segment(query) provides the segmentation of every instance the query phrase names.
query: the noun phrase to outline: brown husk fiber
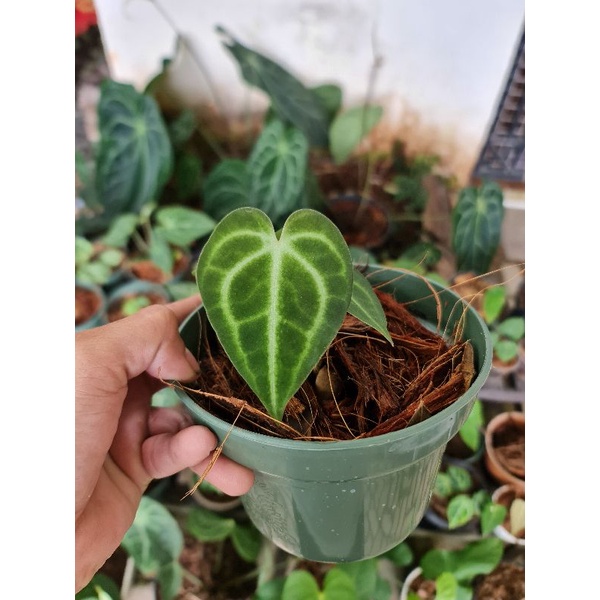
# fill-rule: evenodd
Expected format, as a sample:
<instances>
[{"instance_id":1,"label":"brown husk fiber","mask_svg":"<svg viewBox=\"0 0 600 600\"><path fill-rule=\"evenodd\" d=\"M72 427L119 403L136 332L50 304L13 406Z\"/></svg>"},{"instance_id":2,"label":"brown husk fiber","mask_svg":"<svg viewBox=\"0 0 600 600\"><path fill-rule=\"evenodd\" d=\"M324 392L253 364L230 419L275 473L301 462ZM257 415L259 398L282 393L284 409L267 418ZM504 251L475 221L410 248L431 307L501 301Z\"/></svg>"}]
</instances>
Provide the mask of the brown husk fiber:
<instances>
[{"instance_id":1,"label":"brown husk fiber","mask_svg":"<svg viewBox=\"0 0 600 600\"><path fill-rule=\"evenodd\" d=\"M237 417L236 425L256 432L292 439L319 440L345 440L375 436L402 429L440 411L454 402L469 388L474 373L472 349L468 341L447 345L441 336L428 330L398 302L391 295L375 290L382 303L394 345L390 345L380 334L351 315L347 315L339 332L321 360L288 404L281 423L269 416L253 392L237 372L224 352L211 328L204 323L199 379L185 390L196 393L198 405L230 423Z\"/></svg>"}]
</instances>

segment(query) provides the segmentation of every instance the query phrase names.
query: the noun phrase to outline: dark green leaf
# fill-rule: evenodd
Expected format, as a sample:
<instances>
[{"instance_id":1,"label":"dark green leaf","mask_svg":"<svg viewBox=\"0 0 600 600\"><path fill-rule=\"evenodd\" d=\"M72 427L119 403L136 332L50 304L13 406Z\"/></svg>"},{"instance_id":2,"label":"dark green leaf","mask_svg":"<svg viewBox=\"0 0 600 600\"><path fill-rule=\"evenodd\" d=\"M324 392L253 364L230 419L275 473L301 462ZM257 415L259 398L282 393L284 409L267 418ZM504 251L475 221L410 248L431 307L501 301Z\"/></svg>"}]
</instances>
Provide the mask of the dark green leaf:
<instances>
[{"instance_id":1,"label":"dark green leaf","mask_svg":"<svg viewBox=\"0 0 600 600\"><path fill-rule=\"evenodd\" d=\"M234 209L250 205L250 176L245 162L237 159L225 159L216 166L205 179L203 183L203 210L218 222Z\"/></svg>"},{"instance_id":2,"label":"dark green leaf","mask_svg":"<svg viewBox=\"0 0 600 600\"><path fill-rule=\"evenodd\" d=\"M343 572L349 576L354 586L357 600L372 600L376 589L378 580L377 567L377 559L369 559L350 563L343 563L336 566L335 569Z\"/></svg>"},{"instance_id":3,"label":"dark green leaf","mask_svg":"<svg viewBox=\"0 0 600 600\"><path fill-rule=\"evenodd\" d=\"M194 112L188 108L181 111L181 112L168 126L168 131L172 144L175 149L180 149L192 136L196 128L196 118Z\"/></svg>"},{"instance_id":4,"label":"dark green leaf","mask_svg":"<svg viewBox=\"0 0 600 600\"><path fill-rule=\"evenodd\" d=\"M444 572L453 572L457 569L458 557L455 551L444 550L435 548L424 554L420 561L420 566L423 571L423 577L427 579L434 580Z\"/></svg>"},{"instance_id":5,"label":"dark green leaf","mask_svg":"<svg viewBox=\"0 0 600 600\"><path fill-rule=\"evenodd\" d=\"M176 198L178 202L182 202L200 194L202 182L202 162L198 156L190 152L182 152L176 158L174 173L174 178Z\"/></svg>"},{"instance_id":6,"label":"dark green leaf","mask_svg":"<svg viewBox=\"0 0 600 600\"><path fill-rule=\"evenodd\" d=\"M259 531L251 525L244 525L236 524L231 536L232 542L239 556L248 562L255 562L258 556L262 542L262 537Z\"/></svg>"},{"instance_id":7,"label":"dark green leaf","mask_svg":"<svg viewBox=\"0 0 600 600\"><path fill-rule=\"evenodd\" d=\"M293 125L304 133L312 146L327 147L328 143L328 128L329 120L327 112L318 94L306 87L297 79L282 67L267 57L241 44L222 27L217 27L217 31L228 37L224 44L238 63L243 77L247 83L262 90L270 97L273 109L280 119Z\"/></svg>"},{"instance_id":8,"label":"dark green leaf","mask_svg":"<svg viewBox=\"0 0 600 600\"><path fill-rule=\"evenodd\" d=\"M138 213L145 204L158 198L171 173L173 160L171 144L158 106L152 97L139 93L130 85L107 80L101 85L101 95L98 107L98 118L100 137L97 159L96 188L106 216L112 217L125 212Z\"/></svg>"},{"instance_id":9,"label":"dark green leaf","mask_svg":"<svg viewBox=\"0 0 600 600\"><path fill-rule=\"evenodd\" d=\"M118 585L110 578L106 575L100 572L97 572L86 586L75 595L75 600L104 600L104 598L109 598L112 600L120 600L120 594ZM103 598L102 594L105 594Z\"/></svg>"},{"instance_id":10,"label":"dark green leaf","mask_svg":"<svg viewBox=\"0 0 600 600\"><path fill-rule=\"evenodd\" d=\"M349 250L339 230L322 214L309 209L298 210L289 217L278 237L269 218L262 211L252 208L242 208L229 213L216 227L201 252L196 273L199 290L204 302L209 320L232 363L274 418L281 419L286 405L323 354L339 330L349 305L352 288L352 266Z\"/></svg>"},{"instance_id":11,"label":"dark green leaf","mask_svg":"<svg viewBox=\"0 0 600 600\"><path fill-rule=\"evenodd\" d=\"M348 312L380 333L393 345L393 342L387 327L387 321L382 306L371 285L367 279L359 271L353 270L353 282L351 302L348 308Z\"/></svg>"},{"instance_id":12,"label":"dark green leaf","mask_svg":"<svg viewBox=\"0 0 600 600\"><path fill-rule=\"evenodd\" d=\"M156 575L160 568L177 561L183 548L183 535L176 520L163 504L144 495L139 505L134 522L125 535L121 543L129 555L134 559L136 566L144 575L152 576Z\"/></svg>"},{"instance_id":13,"label":"dark green leaf","mask_svg":"<svg viewBox=\"0 0 600 600\"><path fill-rule=\"evenodd\" d=\"M368 106L364 107L357 107L349 109L337 115L333 121L330 128L330 150L334 161L338 164L345 162L360 142L373 128L379 121L383 113L383 108L379 106Z\"/></svg>"},{"instance_id":14,"label":"dark green leaf","mask_svg":"<svg viewBox=\"0 0 600 600\"><path fill-rule=\"evenodd\" d=\"M207 542L221 541L231 535L236 527L235 519L223 517L216 513L202 508L194 508L188 515L185 525L186 530L200 541Z\"/></svg>"},{"instance_id":15,"label":"dark green leaf","mask_svg":"<svg viewBox=\"0 0 600 600\"><path fill-rule=\"evenodd\" d=\"M286 578L278 578L266 582L260 585L252 597L252 600L281 600L281 599Z\"/></svg>"},{"instance_id":16,"label":"dark green leaf","mask_svg":"<svg viewBox=\"0 0 600 600\"><path fill-rule=\"evenodd\" d=\"M462 271L471 271L478 275L487 272L499 245L504 214L502 190L498 184L489 181L478 188L468 187L461 190L457 203L452 212L452 243L457 262L457 270Z\"/></svg>"},{"instance_id":17,"label":"dark green leaf","mask_svg":"<svg viewBox=\"0 0 600 600\"><path fill-rule=\"evenodd\" d=\"M286 127L280 120L274 120L263 129L253 149L248 161L248 169L251 175L250 204L266 213L278 227L295 209L304 208L300 204L304 198L303 193L308 156L308 142L302 133L294 127Z\"/></svg>"},{"instance_id":18,"label":"dark green leaf","mask_svg":"<svg viewBox=\"0 0 600 600\"><path fill-rule=\"evenodd\" d=\"M325 109L330 122L331 122L340 109L342 105L342 90L338 85L332 84L322 84L311 89L318 98Z\"/></svg>"}]
</instances>

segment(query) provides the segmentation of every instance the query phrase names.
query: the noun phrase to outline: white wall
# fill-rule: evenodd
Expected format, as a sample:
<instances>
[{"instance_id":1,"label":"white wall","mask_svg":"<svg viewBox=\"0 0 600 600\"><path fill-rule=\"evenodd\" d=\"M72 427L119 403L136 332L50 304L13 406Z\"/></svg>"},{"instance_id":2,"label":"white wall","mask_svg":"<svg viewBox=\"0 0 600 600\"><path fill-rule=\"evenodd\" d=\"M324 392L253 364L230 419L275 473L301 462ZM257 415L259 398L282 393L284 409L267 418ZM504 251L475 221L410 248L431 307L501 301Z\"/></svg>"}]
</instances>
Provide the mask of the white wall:
<instances>
[{"instance_id":1,"label":"white wall","mask_svg":"<svg viewBox=\"0 0 600 600\"><path fill-rule=\"evenodd\" d=\"M265 107L264 95L249 91L213 26L220 24L230 31L239 41L270 56L309 85L330 82L342 84L346 105L358 104L365 98L375 50L384 59L375 79L374 99L385 106L386 122L377 130L381 144L400 135L410 150L441 153L450 169L462 179L468 175L477 157L520 36L524 15L524 0L299 0L94 0L112 77L141 87L160 69L162 59L173 55L176 34L161 13L162 9L189 41L191 49L204 66L205 75L192 60L183 58L170 83L183 103L193 106L212 100L228 116Z\"/></svg>"}]
</instances>

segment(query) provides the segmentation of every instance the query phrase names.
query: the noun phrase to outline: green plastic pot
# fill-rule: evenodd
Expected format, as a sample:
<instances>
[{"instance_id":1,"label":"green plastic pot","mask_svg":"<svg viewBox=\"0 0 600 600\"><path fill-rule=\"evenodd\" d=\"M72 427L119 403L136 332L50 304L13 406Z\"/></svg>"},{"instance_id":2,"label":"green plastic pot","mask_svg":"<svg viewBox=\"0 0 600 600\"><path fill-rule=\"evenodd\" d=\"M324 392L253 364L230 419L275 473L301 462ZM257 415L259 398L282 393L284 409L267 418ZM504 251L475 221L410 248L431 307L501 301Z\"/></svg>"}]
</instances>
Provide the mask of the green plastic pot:
<instances>
[{"instance_id":1,"label":"green plastic pot","mask_svg":"<svg viewBox=\"0 0 600 600\"><path fill-rule=\"evenodd\" d=\"M436 283L407 272L373 266L368 269L370 282L383 285L382 290L393 293L399 302L410 302L410 310L432 328L436 328L438 306L433 298L430 286L439 291L442 331L452 331L465 310L463 336L473 345L476 374L469 390L450 406L422 422L399 431L367 439L333 442L316 442L287 440L250 432L217 418L197 405L192 396L181 389L178 394L195 422L209 427L221 441L230 432L222 453L254 471L255 482L251 490L243 496L243 503L249 517L262 534L289 553L309 560L334 563L357 561L380 555L403 541L419 524L427 508L445 447L467 418L477 394L490 371L492 352L488 329L475 310L470 308L455 294ZM197 351L200 332L198 315L194 311L181 326L181 335L191 352Z\"/></svg>"}]
</instances>

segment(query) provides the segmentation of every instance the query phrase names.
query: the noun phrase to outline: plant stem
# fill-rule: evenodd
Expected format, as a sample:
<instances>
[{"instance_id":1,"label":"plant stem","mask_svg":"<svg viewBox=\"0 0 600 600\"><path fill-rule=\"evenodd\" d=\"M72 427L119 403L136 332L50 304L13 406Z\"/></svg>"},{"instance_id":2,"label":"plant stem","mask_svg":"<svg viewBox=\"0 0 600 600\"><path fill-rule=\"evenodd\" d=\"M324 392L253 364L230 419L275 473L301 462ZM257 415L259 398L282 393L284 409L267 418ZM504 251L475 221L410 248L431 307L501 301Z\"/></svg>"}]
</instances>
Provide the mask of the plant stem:
<instances>
[{"instance_id":1,"label":"plant stem","mask_svg":"<svg viewBox=\"0 0 600 600\"><path fill-rule=\"evenodd\" d=\"M186 579L201 589L204 589L204 582L197 577L187 569L183 567L181 567L183 575Z\"/></svg>"}]
</instances>

